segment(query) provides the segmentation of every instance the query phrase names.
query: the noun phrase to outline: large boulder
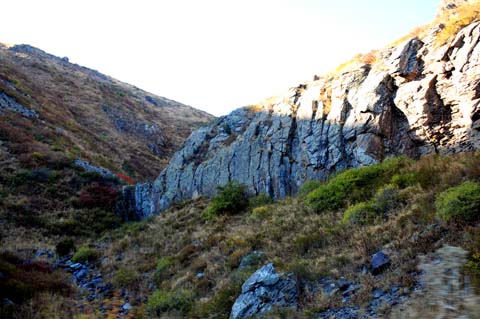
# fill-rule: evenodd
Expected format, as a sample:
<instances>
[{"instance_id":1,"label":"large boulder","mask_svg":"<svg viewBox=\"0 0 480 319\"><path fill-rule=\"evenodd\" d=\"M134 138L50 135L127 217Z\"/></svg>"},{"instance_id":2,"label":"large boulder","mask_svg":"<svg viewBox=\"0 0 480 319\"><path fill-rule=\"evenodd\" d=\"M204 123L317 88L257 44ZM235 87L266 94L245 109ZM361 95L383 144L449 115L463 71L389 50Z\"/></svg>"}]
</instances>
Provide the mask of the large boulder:
<instances>
[{"instance_id":1,"label":"large boulder","mask_svg":"<svg viewBox=\"0 0 480 319\"><path fill-rule=\"evenodd\" d=\"M298 308L298 297L299 293L296 281L292 274L278 274L271 262L256 271L242 286L242 293L236 300L232 308L230 319L236 319L245 318L264 313L276 308Z\"/></svg>"}]
</instances>

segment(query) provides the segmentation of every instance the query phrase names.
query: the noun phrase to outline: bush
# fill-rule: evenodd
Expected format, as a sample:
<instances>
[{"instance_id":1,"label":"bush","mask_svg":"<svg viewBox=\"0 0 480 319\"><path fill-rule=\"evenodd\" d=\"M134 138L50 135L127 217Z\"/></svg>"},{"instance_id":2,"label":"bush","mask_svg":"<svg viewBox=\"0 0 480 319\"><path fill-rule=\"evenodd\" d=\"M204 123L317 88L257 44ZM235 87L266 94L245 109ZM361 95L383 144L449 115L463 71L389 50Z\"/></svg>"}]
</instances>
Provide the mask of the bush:
<instances>
[{"instance_id":1,"label":"bush","mask_svg":"<svg viewBox=\"0 0 480 319\"><path fill-rule=\"evenodd\" d=\"M244 185L234 182L230 182L223 186L218 186L218 194L214 197L212 199L210 203L204 211L203 216L206 219L210 219L216 216L225 214L232 215L240 212L244 210L247 206L248 202L247 200L246 189Z\"/></svg>"},{"instance_id":2,"label":"bush","mask_svg":"<svg viewBox=\"0 0 480 319\"><path fill-rule=\"evenodd\" d=\"M193 294L191 291L183 290L178 290L170 292L162 290L157 290L148 298L147 307L147 311L150 317L155 317L159 316L164 312L175 310L180 312L185 313L189 311L193 303Z\"/></svg>"},{"instance_id":3,"label":"bush","mask_svg":"<svg viewBox=\"0 0 480 319\"><path fill-rule=\"evenodd\" d=\"M378 214L382 214L386 216L390 211L400 206L402 202L400 197L398 188L394 185L390 185L382 186L376 193L373 199L373 203L375 210Z\"/></svg>"},{"instance_id":4,"label":"bush","mask_svg":"<svg viewBox=\"0 0 480 319\"><path fill-rule=\"evenodd\" d=\"M371 202L362 202L349 207L344 213L342 220L343 223L347 223L363 225L371 223L377 216L377 212L374 206Z\"/></svg>"},{"instance_id":5,"label":"bush","mask_svg":"<svg viewBox=\"0 0 480 319\"><path fill-rule=\"evenodd\" d=\"M124 288L130 286L136 282L138 278L138 273L130 269L126 268L120 268L114 273L113 278L113 283L118 287Z\"/></svg>"},{"instance_id":6,"label":"bush","mask_svg":"<svg viewBox=\"0 0 480 319\"><path fill-rule=\"evenodd\" d=\"M77 252L73 255L72 260L72 262L76 263L79 262L91 262L95 261L99 258L99 254L95 249L88 247L84 246L79 248Z\"/></svg>"},{"instance_id":7,"label":"bush","mask_svg":"<svg viewBox=\"0 0 480 319\"><path fill-rule=\"evenodd\" d=\"M416 173L407 173L403 174L397 174L391 177L391 184L395 185L402 189L417 184L418 182L417 178L418 178Z\"/></svg>"},{"instance_id":8,"label":"bush","mask_svg":"<svg viewBox=\"0 0 480 319\"><path fill-rule=\"evenodd\" d=\"M437 211L437 216L446 221L454 220L457 221L464 221L468 222L472 221L476 221L480 219L480 184L470 181L468 181L458 186L450 188L438 195L435 204Z\"/></svg>"},{"instance_id":9,"label":"bush","mask_svg":"<svg viewBox=\"0 0 480 319\"><path fill-rule=\"evenodd\" d=\"M314 190L319 187L323 184L321 181L313 180L308 180L310 181L306 181L301 187L298 193L299 196L303 197L307 195Z\"/></svg>"},{"instance_id":10,"label":"bush","mask_svg":"<svg viewBox=\"0 0 480 319\"><path fill-rule=\"evenodd\" d=\"M60 242L56 245L56 251L59 256L65 256L74 251L75 251L75 245L72 239L67 239Z\"/></svg>"},{"instance_id":11,"label":"bush","mask_svg":"<svg viewBox=\"0 0 480 319\"><path fill-rule=\"evenodd\" d=\"M265 193L261 193L249 199L249 207L253 209L257 207L266 205L271 204L273 203L273 199L267 194Z\"/></svg>"},{"instance_id":12,"label":"bush","mask_svg":"<svg viewBox=\"0 0 480 319\"><path fill-rule=\"evenodd\" d=\"M163 257L158 260L156 268L154 275L154 279L157 284L166 279L171 273L170 271L172 267L175 263L175 258L173 257L167 256L169 257Z\"/></svg>"},{"instance_id":13,"label":"bush","mask_svg":"<svg viewBox=\"0 0 480 319\"><path fill-rule=\"evenodd\" d=\"M94 182L89 185L85 187L80 191L79 200L80 207L93 208L97 207L109 210L113 208L114 204L120 193L113 184L104 185L98 182Z\"/></svg>"},{"instance_id":14,"label":"bush","mask_svg":"<svg viewBox=\"0 0 480 319\"><path fill-rule=\"evenodd\" d=\"M119 227L121 224L121 218L111 211L107 211L98 207L93 209L85 209L76 211L74 218L77 223L79 223L81 228L85 228L85 232L86 231L90 233L100 234L107 230Z\"/></svg>"},{"instance_id":15,"label":"bush","mask_svg":"<svg viewBox=\"0 0 480 319\"><path fill-rule=\"evenodd\" d=\"M386 160L380 164L351 169L341 172L333 177L326 183L321 185L309 193L306 197L306 203L316 211L319 212L331 210L337 210L343 208L348 204L354 204L368 199L372 196L375 189L380 185L390 180L391 176L402 167L409 163L409 160L403 157L398 157Z\"/></svg>"},{"instance_id":16,"label":"bush","mask_svg":"<svg viewBox=\"0 0 480 319\"><path fill-rule=\"evenodd\" d=\"M336 176L307 195L306 199L306 203L318 212L330 210L337 210L345 206L347 198L354 203L367 198L371 193L376 180L380 177L383 171L381 165L373 165L354 169L350 169L340 173Z\"/></svg>"}]
</instances>

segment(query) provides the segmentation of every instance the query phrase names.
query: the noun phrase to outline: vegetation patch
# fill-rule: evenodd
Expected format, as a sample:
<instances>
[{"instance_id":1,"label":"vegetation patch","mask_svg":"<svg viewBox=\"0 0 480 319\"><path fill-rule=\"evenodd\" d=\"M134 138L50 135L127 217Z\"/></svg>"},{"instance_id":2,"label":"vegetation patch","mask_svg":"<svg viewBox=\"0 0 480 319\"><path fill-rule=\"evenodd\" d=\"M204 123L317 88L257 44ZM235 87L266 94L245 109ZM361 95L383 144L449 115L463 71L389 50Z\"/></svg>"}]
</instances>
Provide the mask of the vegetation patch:
<instances>
[{"instance_id":1,"label":"vegetation patch","mask_svg":"<svg viewBox=\"0 0 480 319\"><path fill-rule=\"evenodd\" d=\"M79 248L72 258L72 262L76 263L79 262L92 262L96 261L99 257L99 255L98 251L94 249L87 246L84 246Z\"/></svg>"},{"instance_id":2,"label":"vegetation patch","mask_svg":"<svg viewBox=\"0 0 480 319\"><path fill-rule=\"evenodd\" d=\"M456 187L450 188L439 194L435 202L435 205L437 209L437 216L446 221L470 222L480 220L480 184L472 181L468 181Z\"/></svg>"},{"instance_id":3,"label":"vegetation patch","mask_svg":"<svg viewBox=\"0 0 480 319\"><path fill-rule=\"evenodd\" d=\"M156 290L153 294L149 296L147 304L147 311L150 318L156 318L166 312L175 312L179 314L185 314L190 310L193 303L194 297L193 292L186 290L178 290L172 291Z\"/></svg>"},{"instance_id":4,"label":"vegetation patch","mask_svg":"<svg viewBox=\"0 0 480 319\"><path fill-rule=\"evenodd\" d=\"M205 210L203 214L203 217L208 220L220 215L232 215L237 214L241 212L246 208L248 204L248 200L245 186L236 182L230 182L223 186L218 186L218 194L212 198L210 203Z\"/></svg>"}]
</instances>

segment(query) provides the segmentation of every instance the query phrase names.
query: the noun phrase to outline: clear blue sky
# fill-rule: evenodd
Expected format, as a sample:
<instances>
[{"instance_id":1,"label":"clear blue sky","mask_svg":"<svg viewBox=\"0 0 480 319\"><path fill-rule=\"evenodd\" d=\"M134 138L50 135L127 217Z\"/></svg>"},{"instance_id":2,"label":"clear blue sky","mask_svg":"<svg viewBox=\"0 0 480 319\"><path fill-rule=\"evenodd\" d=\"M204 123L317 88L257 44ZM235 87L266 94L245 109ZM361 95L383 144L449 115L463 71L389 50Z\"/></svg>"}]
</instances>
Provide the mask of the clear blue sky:
<instances>
[{"instance_id":1,"label":"clear blue sky","mask_svg":"<svg viewBox=\"0 0 480 319\"><path fill-rule=\"evenodd\" d=\"M146 90L205 110L216 115L225 114L237 107L254 103L283 91L318 74L332 70L340 63L359 53L382 47L416 27L432 20L439 0L197 0L90 0L76 1L54 0L15 0L2 3L2 16L0 20L0 43L27 43L59 56L68 56L72 62L90 67Z\"/></svg>"}]
</instances>

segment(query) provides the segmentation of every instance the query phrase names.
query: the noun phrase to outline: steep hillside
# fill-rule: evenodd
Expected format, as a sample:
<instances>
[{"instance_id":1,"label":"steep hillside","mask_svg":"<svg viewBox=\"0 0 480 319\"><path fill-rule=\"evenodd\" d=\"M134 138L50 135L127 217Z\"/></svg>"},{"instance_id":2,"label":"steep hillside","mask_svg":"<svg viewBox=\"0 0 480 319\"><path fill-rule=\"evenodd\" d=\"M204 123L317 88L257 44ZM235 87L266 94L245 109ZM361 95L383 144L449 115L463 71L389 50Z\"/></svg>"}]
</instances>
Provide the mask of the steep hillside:
<instances>
[{"instance_id":1,"label":"steep hillside","mask_svg":"<svg viewBox=\"0 0 480 319\"><path fill-rule=\"evenodd\" d=\"M445 154L480 149L480 39L479 4L475 1L440 14L436 21L386 49L359 56L326 76L319 76L292 89L283 96L275 97L251 107L237 110L198 130L188 139L183 148L174 155L170 163L153 184L138 184L132 195L137 216L146 216L169 207L171 203L204 195L214 195L217 186L233 180L246 185L251 194L265 193L277 199L294 194L305 181L313 179L324 179L333 172L347 168L373 164L391 156L405 155L416 158L423 155L435 153Z\"/></svg>"},{"instance_id":2,"label":"steep hillside","mask_svg":"<svg viewBox=\"0 0 480 319\"><path fill-rule=\"evenodd\" d=\"M211 120L213 117L206 113L174 101L151 94L87 68L69 63L67 58L59 58L27 45L17 45L9 47L0 44L0 138L9 152L22 163L31 161L32 154L37 153L46 156L58 156L62 154L72 159L80 158L88 161L95 165L104 167L116 173L122 173L138 180L152 179L164 167L170 157L180 146L193 129Z\"/></svg>"}]
</instances>

